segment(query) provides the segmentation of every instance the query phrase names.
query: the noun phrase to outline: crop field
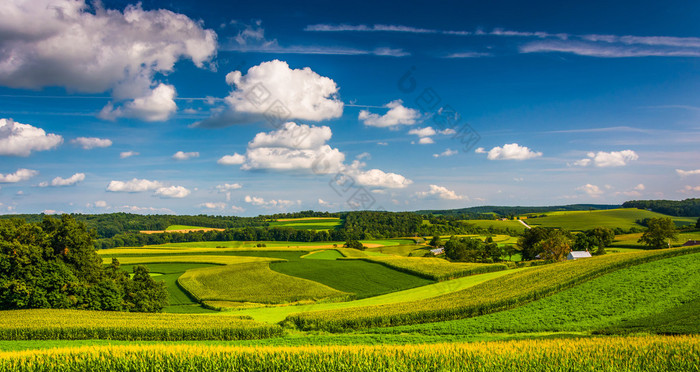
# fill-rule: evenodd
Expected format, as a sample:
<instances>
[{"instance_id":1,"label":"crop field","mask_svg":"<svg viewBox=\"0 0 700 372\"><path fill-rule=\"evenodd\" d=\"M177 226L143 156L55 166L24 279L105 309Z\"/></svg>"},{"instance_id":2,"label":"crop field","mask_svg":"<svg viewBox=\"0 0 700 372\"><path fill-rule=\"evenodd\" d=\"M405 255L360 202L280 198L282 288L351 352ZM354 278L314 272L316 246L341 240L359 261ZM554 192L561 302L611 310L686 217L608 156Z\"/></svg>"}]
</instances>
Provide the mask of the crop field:
<instances>
[{"instance_id":1,"label":"crop field","mask_svg":"<svg viewBox=\"0 0 700 372\"><path fill-rule=\"evenodd\" d=\"M695 336L648 336L644 337L618 337L462 343L423 345L263 347L188 345L148 345L92 346L43 350L0 352L0 371L32 371L39 367L47 371L81 370L102 371L125 370L185 370L208 371L235 370L277 370L281 368L288 371L431 371L438 370L461 371L504 370L513 371L582 371L605 370L664 371L689 371L697 369L700 339Z\"/></svg>"},{"instance_id":2,"label":"crop field","mask_svg":"<svg viewBox=\"0 0 700 372\"><path fill-rule=\"evenodd\" d=\"M335 229L341 226L342 222L340 218L300 218L296 219L279 219L275 221L270 221L269 224L272 227L286 227L295 229L310 230L330 230Z\"/></svg>"},{"instance_id":3,"label":"crop field","mask_svg":"<svg viewBox=\"0 0 700 372\"><path fill-rule=\"evenodd\" d=\"M611 244L611 248L645 248L644 244L637 242L642 235L642 233L637 233L635 234L624 234L615 236L615 241ZM700 241L700 232L690 232L686 233L682 233L678 234L678 240L674 242L673 240L671 243L671 245L676 247L681 246L689 240L695 240Z\"/></svg>"},{"instance_id":4,"label":"crop field","mask_svg":"<svg viewBox=\"0 0 700 372\"><path fill-rule=\"evenodd\" d=\"M347 296L348 294L314 281L287 275L271 270L268 262L252 262L239 264L189 270L177 280L180 285L200 301L220 301L265 303L269 304L280 303L288 303L306 300L317 300L329 298L342 298Z\"/></svg>"},{"instance_id":5,"label":"crop field","mask_svg":"<svg viewBox=\"0 0 700 372\"><path fill-rule=\"evenodd\" d=\"M212 264L202 263L149 263L146 265L152 274L158 274L155 280L164 282L168 291L169 299L169 305L163 310L168 313L203 313L214 312L203 307L188 293L181 288L177 283L177 279L188 270L213 266ZM132 272L135 265L122 265L121 267L128 272Z\"/></svg>"},{"instance_id":6,"label":"crop field","mask_svg":"<svg viewBox=\"0 0 700 372\"><path fill-rule=\"evenodd\" d=\"M496 281L489 281L473 287L446 295L418 301L367 307L359 309L349 309L297 314L288 317L288 321L295 323L300 329L322 329L337 332L360 328L379 327L466 318L512 308L572 287L601 275L624 268L659 259L700 252L700 246L687 248L680 248L634 253L623 253L596 257L584 260L570 261L537 267L524 271L505 276ZM482 296L486 292L490 296Z\"/></svg>"},{"instance_id":7,"label":"crop field","mask_svg":"<svg viewBox=\"0 0 700 372\"><path fill-rule=\"evenodd\" d=\"M277 323L282 321L291 314L297 313L317 311L356 308L368 306L399 303L403 302L421 300L451 293L465 289L490 280L498 278L510 273L530 269L528 268L509 270L470 276L447 281L430 284L418 287L353 301L307 304L288 306L257 308L245 309L235 314L249 316L256 320L272 323Z\"/></svg>"},{"instance_id":8,"label":"crop field","mask_svg":"<svg viewBox=\"0 0 700 372\"><path fill-rule=\"evenodd\" d=\"M453 263L441 258L383 256L385 257L373 257L363 258L364 261L379 263L394 269L437 281L447 280L465 276L495 271L505 270L509 268L504 264L457 263Z\"/></svg>"},{"instance_id":9,"label":"crop field","mask_svg":"<svg viewBox=\"0 0 700 372\"><path fill-rule=\"evenodd\" d=\"M220 265L230 265L254 262L264 262L279 261L279 259L259 257L253 257L226 255L171 255L167 256L147 256L125 257L118 258L120 264L128 265L145 264L160 263L200 263ZM103 263L107 264L111 263L112 258L103 258Z\"/></svg>"},{"instance_id":10,"label":"crop field","mask_svg":"<svg viewBox=\"0 0 700 372\"><path fill-rule=\"evenodd\" d=\"M580 331L593 332L604 328L623 326L638 319L653 318L675 313L678 307L689 305L700 300L700 252L690 255L674 257L651 262L619 270L553 295L510 310L464 319L443 322L375 329L367 332L404 334L413 332L423 334L463 335L495 332L505 333ZM700 333L700 322L696 322L693 330L685 326L684 332ZM635 330L642 331L646 329L637 324ZM696 309L696 318L700 316Z\"/></svg>"},{"instance_id":11,"label":"crop field","mask_svg":"<svg viewBox=\"0 0 700 372\"><path fill-rule=\"evenodd\" d=\"M252 339L279 336L284 332L277 326L255 322L248 318L232 315L213 316L181 314L162 314L111 312L57 309L35 309L33 310L13 310L3 311L0 320L0 339L8 340L55 339L70 340L87 339L136 340L158 340L162 341L188 339L193 340L229 340Z\"/></svg>"},{"instance_id":12,"label":"crop field","mask_svg":"<svg viewBox=\"0 0 700 372\"><path fill-rule=\"evenodd\" d=\"M588 230L599 226L613 228L619 227L624 229L628 229L632 227L643 229L643 226L636 224L635 220L640 220L645 218L662 217L670 217L659 213L633 208L622 208L620 209L581 211L567 211L549 212L545 213L547 217L528 218L525 222L531 226L552 227L558 227L576 231ZM674 221L678 226L682 225L695 224L698 218L688 217L672 217Z\"/></svg>"},{"instance_id":13,"label":"crop field","mask_svg":"<svg viewBox=\"0 0 700 372\"><path fill-rule=\"evenodd\" d=\"M398 271L379 264L355 260L329 260L295 259L282 262L274 263L269 266L274 270L295 277L303 278L327 285L339 291L353 294L357 298L364 298L416 287L432 283L433 281L410 274Z\"/></svg>"},{"instance_id":14,"label":"crop field","mask_svg":"<svg viewBox=\"0 0 700 372\"><path fill-rule=\"evenodd\" d=\"M474 220L462 220L463 223L468 224L474 225L474 226L487 229L492 226L493 228L504 229L508 228L516 231L521 232L527 228L524 225L516 220L507 220L503 221L499 220Z\"/></svg>"}]
</instances>

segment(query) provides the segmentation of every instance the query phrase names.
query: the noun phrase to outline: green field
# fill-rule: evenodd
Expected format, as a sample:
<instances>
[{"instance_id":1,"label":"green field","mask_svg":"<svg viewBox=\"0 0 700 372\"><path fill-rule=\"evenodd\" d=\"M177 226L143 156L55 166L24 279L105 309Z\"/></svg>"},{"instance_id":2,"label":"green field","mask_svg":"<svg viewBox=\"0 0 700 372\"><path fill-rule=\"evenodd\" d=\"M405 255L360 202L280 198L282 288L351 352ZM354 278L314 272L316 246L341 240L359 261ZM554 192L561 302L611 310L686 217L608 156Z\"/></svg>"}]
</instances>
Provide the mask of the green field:
<instances>
[{"instance_id":1,"label":"green field","mask_svg":"<svg viewBox=\"0 0 700 372\"><path fill-rule=\"evenodd\" d=\"M342 222L340 218L299 218L295 219L289 219L272 221L268 222L271 227L284 227L303 230L330 230L338 228L342 226Z\"/></svg>"},{"instance_id":2,"label":"green field","mask_svg":"<svg viewBox=\"0 0 700 372\"><path fill-rule=\"evenodd\" d=\"M529 218L524 221L530 226L553 227L563 228L574 231L581 231L591 229L599 226L613 228L619 227L623 229L628 229L634 227L644 229L642 226L635 223L636 220L641 220L645 218L664 217L670 217L659 213L633 208L620 209L581 211L569 211L547 212L545 217ZM680 226L685 225L695 224L697 217L672 217L675 223Z\"/></svg>"},{"instance_id":3,"label":"green field","mask_svg":"<svg viewBox=\"0 0 700 372\"><path fill-rule=\"evenodd\" d=\"M623 326L637 320L651 318L674 313L676 308L700 299L700 252L689 255L669 258L623 269L597 278L570 289L514 309L472 318L443 322L369 330L368 333L399 333L442 334L517 333L531 332L594 331L609 327ZM700 322L695 323L694 333L700 333ZM636 330L643 330L643 326L637 325Z\"/></svg>"},{"instance_id":4,"label":"green field","mask_svg":"<svg viewBox=\"0 0 700 372\"><path fill-rule=\"evenodd\" d=\"M378 256L380 257L373 257L361 258L366 261L378 263L397 270L409 273L429 279L439 281L454 279L459 277L495 271L505 270L509 268L504 264L491 264L469 263L450 262L441 258L421 257Z\"/></svg>"},{"instance_id":5,"label":"green field","mask_svg":"<svg viewBox=\"0 0 700 372\"><path fill-rule=\"evenodd\" d=\"M462 220L463 223L468 224L474 225L474 226L487 229L491 227L499 229L506 229L506 228L520 232L524 231L526 228L523 224L516 220L507 220L503 221L499 220Z\"/></svg>"},{"instance_id":6,"label":"green field","mask_svg":"<svg viewBox=\"0 0 700 372\"><path fill-rule=\"evenodd\" d=\"M171 225L166 228L165 231L182 230L191 230L204 229L202 230L210 229L212 228L207 227L195 226L179 225Z\"/></svg>"}]
</instances>

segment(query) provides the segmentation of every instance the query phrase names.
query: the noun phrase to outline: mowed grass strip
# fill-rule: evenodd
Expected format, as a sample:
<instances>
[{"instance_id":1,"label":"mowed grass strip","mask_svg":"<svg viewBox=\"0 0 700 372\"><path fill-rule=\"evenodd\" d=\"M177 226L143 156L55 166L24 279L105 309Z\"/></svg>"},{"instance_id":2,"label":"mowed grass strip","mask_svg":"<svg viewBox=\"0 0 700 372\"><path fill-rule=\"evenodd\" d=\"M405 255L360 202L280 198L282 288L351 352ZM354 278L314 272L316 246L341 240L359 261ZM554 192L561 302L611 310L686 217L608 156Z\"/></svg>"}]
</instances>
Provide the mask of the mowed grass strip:
<instances>
[{"instance_id":1,"label":"mowed grass strip","mask_svg":"<svg viewBox=\"0 0 700 372\"><path fill-rule=\"evenodd\" d=\"M624 329L630 323L629 330L673 332L671 330L700 333L700 307L696 307L694 316L687 311L690 304L700 305L700 252L646 263L610 273L553 295L510 310L465 319L405 326L372 329L366 332L399 334L412 333L435 335L470 335L484 333L574 332L592 332L603 328ZM664 328L662 322L652 322L650 318L667 319L669 324L686 319L696 319L694 328L689 327L693 321L682 322L683 328L674 325ZM677 311L681 314L673 316Z\"/></svg>"},{"instance_id":2,"label":"mowed grass strip","mask_svg":"<svg viewBox=\"0 0 700 372\"><path fill-rule=\"evenodd\" d=\"M507 270L508 266L504 264L491 264L451 262L440 258L418 257L381 256L383 257L368 257L360 259L370 262L378 263L394 269L436 281L442 281L470 275L479 274L496 271Z\"/></svg>"},{"instance_id":3,"label":"mowed grass strip","mask_svg":"<svg viewBox=\"0 0 700 372\"><path fill-rule=\"evenodd\" d=\"M700 252L700 246L695 247L679 248L633 253L621 253L547 265L515 273L457 292L425 300L352 309L336 310L291 315L286 319L301 329L321 329L336 332L362 328L381 327L449 320L472 317L516 307L561 291L610 272L647 262L665 258Z\"/></svg>"},{"instance_id":4,"label":"mowed grass strip","mask_svg":"<svg viewBox=\"0 0 700 372\"><path fill-rule=\"evenodd\" d=\"M213 316L180 314L162 314L92 311L57 309L35 309L31 310L14 310L0 311L0 339L7 340L57 339L68 340L89 339L144 340L172 341L179 340L235 340L254 339L279 336L284 332L280 327L256 322L249 318L232 315Z\"/></svg>"},{"instance_id":5,"label":"mowed grass strip","mask_svg":"<svg viewBox=\"0 0 700 372\"><path fill-rule=\"evenodd\" d=\"M348 294L311 280L304 279L284 274L271 270L268 262L252 262L240 264L189 270L178 279L178 283L186 290L201 302L210 301L248 302L270 304L288 303L306 300L318 300L332 298L346 298Z\"/></svg>"},{"instance_id":6,"label":"mowed grass strip","mask_svg":"<svg viewBox=\"0 0 700 372\"><path fill-rule=\"evenodd\" d=\"M44 371L88 370L96 372L121 370L136 371L311 371L503 371L523 372L542 371L696 371L700 338L693 336L674 337L662 336L620 337L461 343L422 345L259 347L191 345L125 345L0 352L0 371L33 371L39 368Z\"/></svg>"},{"instance_id":7,"label":"mowed grass strip","mask_svg":"<svg viewBox=\"0 0 700 372\"><path fill-rule=\"evenodd\" d=\"M255 262L266 262L279 261L282 259L263 257L254 257L227 255L164 255L160 256L148 256L118 257L117 259L121 265L131 265L157 263L204 263L220 265L232 265ZM104 264L111 264L112 258L103 257L102 259Z\"/></svg>"}]
</instances>

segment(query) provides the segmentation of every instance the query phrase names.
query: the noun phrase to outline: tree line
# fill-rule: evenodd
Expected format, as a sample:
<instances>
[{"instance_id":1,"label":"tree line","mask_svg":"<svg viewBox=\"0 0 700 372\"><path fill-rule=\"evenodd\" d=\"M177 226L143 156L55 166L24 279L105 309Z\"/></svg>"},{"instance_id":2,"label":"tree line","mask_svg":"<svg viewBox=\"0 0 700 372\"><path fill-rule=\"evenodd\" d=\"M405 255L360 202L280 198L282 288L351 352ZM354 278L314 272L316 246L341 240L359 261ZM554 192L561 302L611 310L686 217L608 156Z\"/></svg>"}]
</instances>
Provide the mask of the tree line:
<instances>
[{"instance_id":1,"label":"tree line","mask_svg":"<svg viewBox=\"0 0 700 372\"><path fill-rule=\"evenodd\" d=\"M94 249L93 235L88 231L86 224L68 215L64 215L59 219L45 217L41 222L29 223L20 219L0 220L0 309L56 308L120 311L145 312L161 311L168 302L168 294L163 283L154 281L143 266L134 267L133 279L121 268L115 259L110 266L105 267Z\"/></svg>"},{"instance_id":2,"label":"tree line","mask_svg":"<svg viewBox=\"0 0 700 372\"><path fill-rule=\"evenodd\" d=\"M680 201L670 200L638 200L628 201L622 204L622 208L634 208L650 210L655 212L673 216L684 217L693 217L700 216L700 198L691 198Z\"/></svg>"}]
</instances>

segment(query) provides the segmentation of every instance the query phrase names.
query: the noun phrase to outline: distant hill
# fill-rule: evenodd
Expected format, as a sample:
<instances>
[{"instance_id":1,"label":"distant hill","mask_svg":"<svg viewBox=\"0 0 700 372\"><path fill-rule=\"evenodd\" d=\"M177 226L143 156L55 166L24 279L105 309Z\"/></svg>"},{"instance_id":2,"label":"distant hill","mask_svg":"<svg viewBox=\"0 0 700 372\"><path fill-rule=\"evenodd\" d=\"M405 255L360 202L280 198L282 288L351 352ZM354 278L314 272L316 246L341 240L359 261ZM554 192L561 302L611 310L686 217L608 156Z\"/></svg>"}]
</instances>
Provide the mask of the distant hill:
<instances>
[{"instance_id":1,"label":"distant hill","mask_svg":"<svg viewBox=\"0 0 700 372\"><path fill-rule=\"evenodd\" d=\"M696 217L700 216L700 199L696 198L691 198L680 201L670 200L634 200L623 203L622 208L634 208L645 209L664 214L682 217Z\"/></svg>"},{"instance_id":2,"label":"distant hill","mask_svg":"<svg viewBox=\"0 0 700 372\"><path fill-rule=\"evenodd\" d=\"M603 210L620 208L620 205L592 204L572 204L574 205L550 206L482 206L457 209L443 210L421 210L414 212L420 214L428 214L448 216L469 215L475 216L489 214L495 214L502 216L518 215L532 213L544 213L556 211L574 211L597 210Z\"/></svg>"}]
</instances>

